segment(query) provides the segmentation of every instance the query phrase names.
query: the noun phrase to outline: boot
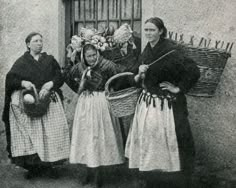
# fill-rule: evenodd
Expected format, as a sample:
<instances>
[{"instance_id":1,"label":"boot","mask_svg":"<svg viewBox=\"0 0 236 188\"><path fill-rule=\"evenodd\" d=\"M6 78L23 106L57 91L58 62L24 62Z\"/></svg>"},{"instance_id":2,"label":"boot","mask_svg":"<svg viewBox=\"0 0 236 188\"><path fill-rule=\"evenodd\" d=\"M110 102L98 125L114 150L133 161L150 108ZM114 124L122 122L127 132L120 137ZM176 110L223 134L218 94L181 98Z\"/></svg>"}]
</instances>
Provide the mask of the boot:
<instances>
[{"instance_id":1,"label":"boot","mask_svg":"<svg viewBox=\"0 0 236 188\"><path fill-rule=\"evenodd\" d=\"M29 168L28 171L24 176L25 179L29 180L34 178L41 177L42 176L42 172L41 169L36 166L33 167L33 166Z\"/></svg>"}]
</instances>

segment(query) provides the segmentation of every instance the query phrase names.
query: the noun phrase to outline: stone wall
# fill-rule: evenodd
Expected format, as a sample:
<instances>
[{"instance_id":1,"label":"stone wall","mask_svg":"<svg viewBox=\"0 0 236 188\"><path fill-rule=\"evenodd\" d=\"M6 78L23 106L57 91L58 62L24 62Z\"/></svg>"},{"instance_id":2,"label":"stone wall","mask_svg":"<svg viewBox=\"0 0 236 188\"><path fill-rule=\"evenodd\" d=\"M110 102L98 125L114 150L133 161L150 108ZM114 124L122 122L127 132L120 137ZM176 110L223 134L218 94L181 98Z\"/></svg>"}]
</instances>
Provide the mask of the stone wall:
<instances>
[{"instance_id":1,"label":"stone wall","mask_svg":"<svg viewBox=\"0 0 236 188\"><path fill-rule=\"evenodd\" d=\"M210 98L188 97L188 104L190 113L189 118L191 123L197 151L198 163L203 166L208 174L213 173L235 176L236 162L236 151L235 147L236 143L236 82L236 46L234 46L232 50L232 56L228 61L222 76L214 97ZM186 0L172 1L158 0L143 1L143 22L151 16L156 16L162 18L164 21L168 30L182 34L184 34L184 41L188 43L190 38L193 34L195 36L194 43L195 45L199 44L199 40L203 37L206 39L211 39L213 47L216 40L227 42L235 42L236 32L235 23L236 17L235 13L236 7L236 2L232 0L227 0L223 1L217 0L210 0L206 1L202 0L192 0L191 2ZM143 35L143 42L145 40ZM222 47L224 48L226 44Z\"/></svg>"}]
</instances>

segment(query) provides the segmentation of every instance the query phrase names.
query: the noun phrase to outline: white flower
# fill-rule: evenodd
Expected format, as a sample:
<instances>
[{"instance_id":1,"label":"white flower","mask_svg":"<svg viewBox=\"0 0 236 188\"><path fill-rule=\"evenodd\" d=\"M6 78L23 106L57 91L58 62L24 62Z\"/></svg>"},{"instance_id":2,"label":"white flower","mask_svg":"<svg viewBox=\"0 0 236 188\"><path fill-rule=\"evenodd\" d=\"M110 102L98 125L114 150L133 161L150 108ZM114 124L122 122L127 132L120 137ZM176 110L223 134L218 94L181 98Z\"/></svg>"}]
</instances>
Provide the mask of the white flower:
<instances>
[{"instance_id":1,"label":"white flower","mask_svg":"<svg viewBox=\"0 0 236 188\"><path fill-rule=\"evenodd\" d=\"M75 35L73 37L72 35L71 41L71 45L73 49L79 52L80 50L81 52L82 45L82 41L83 41L79 36Z\"/></svg>"}]
</instances>

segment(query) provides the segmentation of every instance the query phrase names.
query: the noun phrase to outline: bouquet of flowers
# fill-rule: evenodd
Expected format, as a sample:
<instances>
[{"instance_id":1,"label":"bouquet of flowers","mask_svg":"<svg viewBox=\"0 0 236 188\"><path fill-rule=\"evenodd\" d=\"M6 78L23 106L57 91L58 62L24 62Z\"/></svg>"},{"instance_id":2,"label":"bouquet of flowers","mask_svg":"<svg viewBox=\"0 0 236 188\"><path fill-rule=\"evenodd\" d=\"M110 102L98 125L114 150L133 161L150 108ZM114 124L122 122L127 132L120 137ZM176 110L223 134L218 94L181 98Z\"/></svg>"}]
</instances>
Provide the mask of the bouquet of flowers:
<instances>
[{"instance_id":1,"label":"bouquet of flowers","mask_svg":"<svg viewBox=\"0 0 236 188\"><path fill-rule=\"evenodd\" d=\"M81 51L82 46L87 43L90 43L94 45L98 49L102 51L119 46L127 42L131 42L133 32L130 26L126 23L125 23L115 30L113 26L110 26L106 28L103 32L98 32L96 29L92 28L93 29L87 28L81 28L81 29L78 35L76 35L72 36L70 45L74 50Z\"/></svg>"}]
</instances>

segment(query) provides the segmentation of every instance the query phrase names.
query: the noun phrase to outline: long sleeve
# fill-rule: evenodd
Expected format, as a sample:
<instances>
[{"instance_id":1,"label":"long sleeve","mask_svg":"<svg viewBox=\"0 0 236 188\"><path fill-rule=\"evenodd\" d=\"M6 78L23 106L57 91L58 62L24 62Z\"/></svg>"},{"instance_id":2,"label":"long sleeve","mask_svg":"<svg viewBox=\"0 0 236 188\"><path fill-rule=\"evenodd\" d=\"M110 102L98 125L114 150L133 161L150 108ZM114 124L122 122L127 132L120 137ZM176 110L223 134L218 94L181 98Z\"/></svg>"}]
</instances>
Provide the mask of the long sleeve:
<instances>
[{"instance_id":1,"label":"long sleeve","mask_svg":"<svg viewBox=\"0 0 236 188\"><path fill-rule=\"evenodd\" d=\"M8 73L6 77L6 81L5 85L6 91L11 91L11 92L13 91L21 88L21 84L22 78L19 78L21 77L13 73Z\"/></svg>"},{"instance_id":2,"label":"long sleeve","mask_svg":"<svg viewBox=\"0 0 236 188\"><path fill-rule=\"evenodd\" d=\"M5 85L5 103L2 116L2 120L6 123L9 123L9 112L11 97L11 95L13 91L21 88L21 78L18 76L14 74L9 72L6 76Z\"/></svg>"},{"instance_id":3,"label":"long sleeve","mask_svg":"<svg viewBox=\"0 0 236 188\"><path fill-rule=\"evenodd\" d=\"M53 63L52 61L53 67L54 75L52 80L54 84L53 88L56 90L57 90L62 86L64 82L63 77L61 71L61 69L59 65L55 59L53 57Z\"/></svg>"},{"instance_id":4,"label":"long sleeve","mask_svg":"<svg viewBox=\"0 0 236 188\"><path fill-rule=\"evenodd\" d=\"M65 82L73 91L77 93L78 90L81 77L81 75L79 69L79 63L78 63L74 65L70 64L72 63L67 63L65 67L63 69L63 77Z\"/></svg>"}]
</instances>

